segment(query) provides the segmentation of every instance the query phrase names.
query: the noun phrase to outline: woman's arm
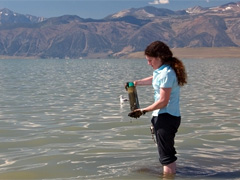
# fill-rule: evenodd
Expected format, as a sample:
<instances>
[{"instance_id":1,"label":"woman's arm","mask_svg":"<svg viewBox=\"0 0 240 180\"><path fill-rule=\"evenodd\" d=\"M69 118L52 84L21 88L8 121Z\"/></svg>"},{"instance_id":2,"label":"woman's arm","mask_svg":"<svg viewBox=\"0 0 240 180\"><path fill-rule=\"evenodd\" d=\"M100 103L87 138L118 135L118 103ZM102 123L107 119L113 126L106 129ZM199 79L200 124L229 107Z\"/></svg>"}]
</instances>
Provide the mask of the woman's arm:
<instances>
[{"instance_id":1,"label":"woman's arm","mask_svg":"<svg viewBox=\"0 0 240 180\"><path fill-rule=\"evenodd\" d=\"M153 76L152 76L139 80L134 81L134 85L136 86L147 85L151 85L152 83Z\"/></svg>"},{"instance_id":2,"label":"woman's arm","mask_svg":"<svg viewBox=\"0 0 240 180\"><path fill-rule=\"evenodd\" d=\"M163 108L166 106L167 106L168 103L170 98L171 90L173 88L160 88L160 98L159 100L155 102L151 105L145 108L141 109L144 113L147 112L152 111Z\"/></svg>"}]
</instances>

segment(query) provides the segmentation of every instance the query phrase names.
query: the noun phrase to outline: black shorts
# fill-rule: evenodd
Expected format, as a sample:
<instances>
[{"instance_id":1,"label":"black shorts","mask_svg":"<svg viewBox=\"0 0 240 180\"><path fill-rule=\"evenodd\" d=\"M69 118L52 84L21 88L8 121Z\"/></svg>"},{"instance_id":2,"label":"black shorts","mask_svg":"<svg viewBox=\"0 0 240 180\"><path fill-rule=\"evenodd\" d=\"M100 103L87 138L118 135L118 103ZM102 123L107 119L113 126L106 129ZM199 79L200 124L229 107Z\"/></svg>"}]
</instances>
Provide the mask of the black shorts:
<instances>
[{"instance_id":1,"label":"black shorts","mask_svg":"<svg viewBox=\"0 0 240 180\"><path fill-rule=\"evenodd\" d=\"M158 147L159 156L160 156L159 160L162 165L167 165L172 163L176 161L177 160L176 153L177 153L174 147L174 141L175 135L177 132L181 122L181 117L179 117L173 116L167 113L162 113L164 114L159 114L158 116L154 116L151 121L154 127L156 138L157 143Z\"/></svg>"}]
</instances>

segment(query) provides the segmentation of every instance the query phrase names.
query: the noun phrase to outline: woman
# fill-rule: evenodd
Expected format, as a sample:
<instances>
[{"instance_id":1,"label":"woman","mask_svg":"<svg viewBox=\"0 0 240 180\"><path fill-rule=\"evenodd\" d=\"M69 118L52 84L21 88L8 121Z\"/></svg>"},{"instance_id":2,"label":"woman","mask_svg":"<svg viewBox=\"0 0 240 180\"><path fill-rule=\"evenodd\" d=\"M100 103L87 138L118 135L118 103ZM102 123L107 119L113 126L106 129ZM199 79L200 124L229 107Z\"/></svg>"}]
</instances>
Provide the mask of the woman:
<instances>
[{"instance_id":1,"label":"woman","mask_svg":"<svg viewBox=\"0 0 240 180\"><path fill-rule=\"evenodd\" d=\"M174 138L180 124L181 120L180 110L179 105L180 87L187 83L187 75L183 63L178 59L174 57L171 51L167 45L160 41L155 41L148 46L145 50L145 55L149 65L154 69L153 76L148 77L143 79L134 81L135 86L148 85L152 85L154 89L154 96L155 102L151 105L145 108L135 110L128 115L132 117L137 118L146 113L152 111L152 116L153 116L151 121L154 127L158 148L160 162L163 166L163 174L176 174L176 163L177 157L175 156L176 152L174 146Z\"/></svg>"}]
</instances>

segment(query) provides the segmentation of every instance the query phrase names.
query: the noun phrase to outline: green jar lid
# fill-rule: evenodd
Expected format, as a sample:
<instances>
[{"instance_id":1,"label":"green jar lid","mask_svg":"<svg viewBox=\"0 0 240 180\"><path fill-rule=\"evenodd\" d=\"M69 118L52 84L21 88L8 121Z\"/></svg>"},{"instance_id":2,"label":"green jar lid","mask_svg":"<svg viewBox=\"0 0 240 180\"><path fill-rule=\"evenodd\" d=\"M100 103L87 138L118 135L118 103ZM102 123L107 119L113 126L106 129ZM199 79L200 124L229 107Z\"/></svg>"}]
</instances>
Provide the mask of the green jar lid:
<instances>
[{"instance_id":1,"label":"green jar lid","mask_svg":"<svg viewBox=\"0 0 240 180\"><path fill-rule=\"evenodd\" d=\"M134 83L133 82L129 82L128 86L130 87L134 87Z\"/></svg>"}]
</instances>

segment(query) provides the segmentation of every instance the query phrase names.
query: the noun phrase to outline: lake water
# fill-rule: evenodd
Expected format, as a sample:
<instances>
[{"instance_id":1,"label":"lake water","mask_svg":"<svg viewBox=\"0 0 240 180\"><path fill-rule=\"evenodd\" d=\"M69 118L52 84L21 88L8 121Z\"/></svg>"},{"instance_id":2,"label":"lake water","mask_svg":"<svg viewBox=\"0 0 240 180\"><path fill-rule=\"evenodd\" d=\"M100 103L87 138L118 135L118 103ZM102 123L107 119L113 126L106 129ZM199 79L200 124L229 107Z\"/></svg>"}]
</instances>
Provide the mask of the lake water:
<instances>
[{"instance_id":1,"label":"lake water","mask_svg":"<svg viewBox=\"0 0 240 180\"><path fill-rule=\"evenodd\" d=\"M158 160L157 148L153 141L149 130L151 114L149 113L139 119L130 119L127 115L130 111L128 102L120 106L119 95L127 96L124 86L125 82L145 77L152 74L152 69L147 64L146 60L121 60L117 59L99 60L83 60L0 60L0 179L20 179L71 180L82 179L86 180L95 179L162 179L162 168ZM176 147L178 154L178 167L175 179L240 179L240 59L184 59L184 63L188 72L188 84L181 89L181 103L182 123L176 138ZM151 86L147 87L138 87L138 94L141 108L151 104L153 100L153 91Z\"/></svg>"}]
</instances>

